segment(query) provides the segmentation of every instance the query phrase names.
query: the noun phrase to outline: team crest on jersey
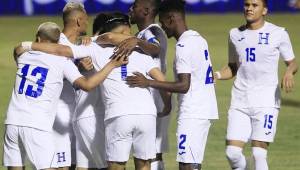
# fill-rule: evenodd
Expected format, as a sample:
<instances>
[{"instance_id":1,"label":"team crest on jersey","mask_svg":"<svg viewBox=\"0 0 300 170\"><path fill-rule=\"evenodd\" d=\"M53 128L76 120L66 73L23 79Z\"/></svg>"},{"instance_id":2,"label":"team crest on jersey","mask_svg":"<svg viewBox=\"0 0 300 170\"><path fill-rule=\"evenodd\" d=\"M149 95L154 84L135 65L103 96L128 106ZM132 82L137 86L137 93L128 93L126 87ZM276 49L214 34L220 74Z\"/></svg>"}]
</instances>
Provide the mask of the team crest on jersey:
<instances>
[{"instance_id":1,"label":"team crest on jersey","mask_svg":"<svg viewBox=\"0 0 300 170\"><path fill-rule=\"evenodd\" d=\"M257 44L263 44L268 45L269 43L269 37L270 33L259 33L259 43Z\"/></svg>"}]
</instances>

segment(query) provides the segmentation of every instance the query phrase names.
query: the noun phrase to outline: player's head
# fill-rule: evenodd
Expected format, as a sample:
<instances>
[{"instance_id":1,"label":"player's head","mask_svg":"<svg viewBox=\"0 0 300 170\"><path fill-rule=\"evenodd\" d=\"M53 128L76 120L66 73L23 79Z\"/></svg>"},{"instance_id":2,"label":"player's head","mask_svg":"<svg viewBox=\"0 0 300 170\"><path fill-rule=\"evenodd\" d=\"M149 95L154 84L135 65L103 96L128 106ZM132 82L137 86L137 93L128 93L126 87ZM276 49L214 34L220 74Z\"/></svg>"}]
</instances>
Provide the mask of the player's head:
<instances>
[{"instance_id":1,"label":"player's head","mask_svg":"<svg viewBox=\"0 0 300 170\"><path fill-rule=\"evenodd\" d=\"M59 41L60 33L60 28L56 23L50 22L44 22L46 23L42 23L38 28L36 35L36 41L39 42L46 42L57 43Z\"/></svg>"},{"instance_id":2,"label":"player's head","mask_svg":"<svg viewBox=\"0 0 300 170\"><path fill-rule=\"evenodd\" d=\"M181 0L163 0L161 4L159 10L159 20L164 30L169 38L175 35L174 34L174 33L179 22L185 22L185 1Z\"/></svg>"},{"instance_id":3,"label":"player's head","mask_svg":"<svg viewBox=\"0 0 300 170\"><path fill-rule=\"evenodd\" d=\"M144 21L145 18L148 17L152 19L155 19L156 15L157 15L161 0L135 0L135 1L131 7L129 12L130 20L131 24L138 24Z\"/></svg>"},{"instance_id":4,"label":"player's head","mask_svg":"<svg viewBox=\"0 0 300 170\"><path fill-rule=\"evenodd\" d=\"M68 2L63 9L63 18L64 26L66 27L68 26L74 29L80 33L81 35L85 35L86 33L88 22L88 17L83 5L84 4L73 2Z\"/></svg>"},{"instance_id":5,"label":"player's head","mask_svg":"<svg viewBox=\"0 0 300 170\"><path fill-rule=\"evenodd\" d=\"M108 32L113 32L125 34L130 35L130 26L129 19L128 15L118 12L115 12L111 13L102 13L98 14L94 20L93 27L93 34L96 35L102 34Z\"/></svg>"},{"instance_id":6,"label":"player's head","mask_svg":"<svg viewBox=\"0 0 300 170\"><path fill-rule=\"evenodd\" d=\"M244 0L244 15L247 22L248 23L253 23L264 19L264 16L267 15L268 10L267 5L267 0Z\"/></svg>"}]
</instances>

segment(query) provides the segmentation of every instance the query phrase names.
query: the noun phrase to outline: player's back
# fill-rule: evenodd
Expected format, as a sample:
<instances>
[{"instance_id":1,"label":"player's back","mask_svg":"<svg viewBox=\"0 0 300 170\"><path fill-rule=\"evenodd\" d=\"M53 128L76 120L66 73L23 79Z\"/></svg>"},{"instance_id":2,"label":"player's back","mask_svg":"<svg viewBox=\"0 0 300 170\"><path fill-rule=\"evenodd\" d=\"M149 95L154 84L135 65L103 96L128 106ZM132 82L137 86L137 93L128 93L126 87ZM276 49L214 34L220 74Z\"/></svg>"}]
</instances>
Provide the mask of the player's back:
<instances>
[{"instance_id":1,"label":"player's back","mask_svg":"<svg viewBox=\"0 0 300 170\"><path fill-rule=\"evenodd\" d=\"M176 45L176 55L174 69L174 73L190 73L191 77L190 87L187 93L178 95L179 101L179 118L192 118L218 119L218 113L215 92L212 72L213 74L212 66L209 54L208 47L206 40L198 33L192 30L188 30L182 34L178 41Z\"/></svg>"},{"instance_id":2,"label":"player's back","mask_svg":"<svg viewBox=\"0 0 300 170\"><path fill-rule=\"evenodd\" d=\"M11 100L8 108L7 115L6 124L10 124L22 126L26 126L44 130L51 131L56 111L56 107L63 85L64 72L67 62L69 62L67 58L52 55L36 51L23 53L18 59L18 69L16 75L15 85L12 94Z\"/></svg>"},{"instance_id":3,"label":"player's back","mask_svg":"<svg viewBox=\"0 0 300 170\"><path fill-rule=\"evenodd\" d=\"M150 90L147 88L132 88L127 85L125 80L127 76L133 75L133 72L139 72L145 75L148 74L151 69L156 67L155 63L151 57L134 51L129 57L129 63L118 68L115 68L103 83L102 86L103 99L105 104L105 120L114 117L123 115L134 114L145 114L156 115L156 110L152 96ZM102 49L102 54L97 59L96 64L96 68L98 67L102 68L106 63L110 61L109 57L110 58L113 53L114 48L109 47Z\"/></svg>"}]
</instances>

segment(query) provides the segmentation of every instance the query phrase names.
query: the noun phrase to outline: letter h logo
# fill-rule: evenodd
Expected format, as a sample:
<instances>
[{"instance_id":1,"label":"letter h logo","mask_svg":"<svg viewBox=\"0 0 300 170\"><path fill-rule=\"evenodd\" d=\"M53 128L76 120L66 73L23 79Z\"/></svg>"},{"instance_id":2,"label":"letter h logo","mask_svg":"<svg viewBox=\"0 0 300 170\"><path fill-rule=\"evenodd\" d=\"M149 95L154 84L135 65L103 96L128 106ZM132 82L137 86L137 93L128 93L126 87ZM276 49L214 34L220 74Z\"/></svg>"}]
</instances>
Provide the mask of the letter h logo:
<instances>
[{"instance_id":1,"label":"letter h logo","mask_svg":"<svg viewBox=\"0 0 300 170\"><path fill-rule=\"evenodd\" d=\"M269 37L270 33L259 33L259 43L257 44L265 44L268 45L269 43ZM264 40L264 43L263 42Z\"/></svg>"},{"instance_id":2,"label":"letter h logo","mask_svg":"<svg viewBox=\"0 0 300 170\"><path fill-rule=\"evenodd\" d=\"M65 156L65 152L58 152L57 155L57 161L58 163L63 162L67 161L66 160Z\"/></svg>"}]
</instances>

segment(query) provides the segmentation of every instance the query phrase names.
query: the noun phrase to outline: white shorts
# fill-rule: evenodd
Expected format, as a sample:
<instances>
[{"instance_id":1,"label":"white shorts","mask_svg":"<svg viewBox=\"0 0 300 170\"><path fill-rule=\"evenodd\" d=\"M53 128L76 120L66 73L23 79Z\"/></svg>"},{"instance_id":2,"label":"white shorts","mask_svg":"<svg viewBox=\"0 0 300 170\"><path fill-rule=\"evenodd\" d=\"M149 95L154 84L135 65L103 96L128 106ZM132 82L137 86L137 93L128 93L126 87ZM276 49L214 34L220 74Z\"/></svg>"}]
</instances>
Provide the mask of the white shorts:
<instances>
[{"instance_id":1,"label":"white shorts","mask_svg":"<svg viewBox=\"0 0 300 170\"><path fill-rule=\"evenodd\" d=\"M206 119L195 119L189 118L191 119L182 119L178 120L177 134L177 144L178 148L177 157L177 162L188 163L192 163L201 164L203 160L205 149L207 139L210 126L211 126L211 121Z\"/></svg>"},{"instance_id":2,"label":"white shorts","mask_svg":"<svg viewBox=\"0 0 300 170\"><path fill-rule=\"evenodd\" d=\"M56 165L53 165L52 162L53 161L55 152L54 145L53 133L32 128L28 127L11 125L6 125L4 140L3 165L7 167L10 166L14 167L25 166L26 155L29 160L34 166L37 169L56 168Z\"/></svg>"},{"instance_id":3,"label":"white shorts","mask_svg":"<svg viewBox=\"0 0 300 170\"><path fill-rule=\"evenodd\" d=\"M168 130L170 119L170 115L163 117L157 117L156 126L156 153L164 153L168 152L169 148L168 134ZM164 106L162 99L158 90L151 88L151 92L157 109L157 112L161 112L163 110Z\"/></svg>"},{"instance_id":4,"label":"white shorts","mask_svg":"<svg viewBox=\"0 0 300 170\"><path fill-rule=\"evenodd\" d=\"M273 142L276 132L276 128L279 109L277 108L250 108L240 109L230 108L228 112L228 118L227 135L226 140L237 140L247 142L250 140L255 140L267 142Z\"/></svg>"},{"instance_id":5,"label":"white shorts","mask_svg":"<svg viewBox=\"0 0 300 170\"><path fill-rule=\"evenodd\" d=\"M155 131L156 123L156 117L152 115L126 115L118 117L109 119L105 121L105 128L106 144L105 142L106 150L107 160L114 162L126 162L129 158L131 147L133 147L133 157L144 160L154 159L156 156L155 142L156 130Z\"/></svg>"},{"instance_id":6,"label":"white shorts","mask_svg":"<svg viewBox=\"0 0 300 170\"><path fill-rule=\"evenodd\" d=\"M55 156L54 163L56 163L58 167L67 167L71 166L71 163L76 165L76 150L75 135L74 135L72 123L71 118L71 114L73 114L75 110L70 107L69 109L66 105L59 105L57 111L57 115L54 122L53 129L54 136L55 140L55 148L56 152Z\"/></svg>"},{"instance_id":7,"label":"white shorts","mask_svg":"<svg viewBox=\"0 0 300 170\"><path fill-rule=\"evenodd\" d=\"M105 155L105 145L104 122L104 117L96 117L92 116L92 117L83 118L78 120L74 122L73 127L74 125L74 130L76 137L76 153L77 167L84 168L95 168L99 169L107 167L107 165Z\"/></svg>"}]
</instances>

